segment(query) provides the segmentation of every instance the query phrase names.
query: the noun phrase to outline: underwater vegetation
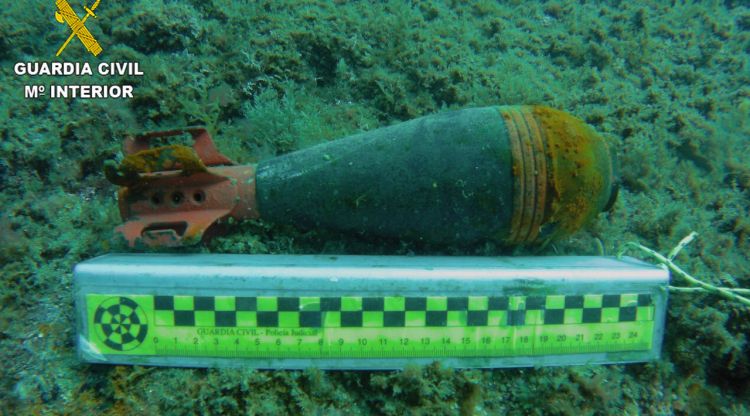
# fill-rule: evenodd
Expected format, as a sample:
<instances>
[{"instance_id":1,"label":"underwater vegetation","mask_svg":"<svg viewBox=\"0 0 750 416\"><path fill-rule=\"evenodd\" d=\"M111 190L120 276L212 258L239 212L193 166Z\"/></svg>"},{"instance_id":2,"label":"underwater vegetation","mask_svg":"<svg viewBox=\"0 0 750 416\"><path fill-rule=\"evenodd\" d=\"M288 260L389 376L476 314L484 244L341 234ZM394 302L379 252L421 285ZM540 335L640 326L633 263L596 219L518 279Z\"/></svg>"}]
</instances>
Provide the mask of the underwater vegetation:
<instances>
[{"instance_id":1,"label":"underwater vegetation","mask_svg":"<svg viewBox=\"0 0 750 416\"><path fill-rule=\"evenodd\" d=\"M665 254L694 229L701 235L674 259L684 269L718 286L750 288L750 9L744 1L664 2L467 1L403 2L152 0L103 0L87 25L104 50L93 58L80 43L71 42L61 57L70 62L138 61L144 76L24 77L13 74L14 62L50 61L69 33L54 20L54 1L38 0L6 4L0 31L0 354L0 414L480 414L633 414L750 414L750 311L742 305L707 293L675 293L670 296L662 360L643 364L532 369L452 370L437 364L390 372L269 371L156 368L81 364L76 357L72 290L72 265L99 254L129 249L111 236L120 222L114 188L103 175L104 160L121 159L120 146L124 134L197 125L207 126L222 152L239 163L251 163L346 135L445 110L492 105L540 104L564 110L582 119L616 146L620 161L621 191L613 210L579 232L536 253L530 248L507 249L487 243L464 246L436 246L389 240L369 240L320 230L304 231L254 220L237 224L237 232L188 250L223 253L324 253L466 255L548 254L614 254L630 240ZM24 99L23 86L31 82L133 84L133 100ZM80 15L84 2L70 1Z\"/></svg>"}]
</instances>

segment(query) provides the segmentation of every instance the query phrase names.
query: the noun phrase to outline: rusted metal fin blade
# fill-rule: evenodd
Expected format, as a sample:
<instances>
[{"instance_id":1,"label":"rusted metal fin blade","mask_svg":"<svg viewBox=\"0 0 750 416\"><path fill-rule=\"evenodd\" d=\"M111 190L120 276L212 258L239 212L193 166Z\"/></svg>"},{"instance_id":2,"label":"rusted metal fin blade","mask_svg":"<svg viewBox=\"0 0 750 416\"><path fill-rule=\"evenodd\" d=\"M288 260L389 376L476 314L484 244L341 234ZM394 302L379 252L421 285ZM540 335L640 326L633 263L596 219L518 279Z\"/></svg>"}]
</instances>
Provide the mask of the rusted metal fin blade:
<instances>
[{"instance_id":1,"label":"rusted metal fin blade","mask_svg":"<svg viewBox=\"0 0 750 416\"><path fill-rule=\"evenodd\" d=\"M153 148L151 144L152 139L178 136L188 132L193 138L193 148L202 162L207 166L230 165L235 164L230 159L218 151L210 134L204 127L190 127L189 128L145 133L140 135L127 137L125 141L123 150L126 155L130 155Z\"/></svg>"},{"instance_id":2,"label":"rusted metal fin blade","mask_svg":"<svg viewBox=\"0 0 750 416\"><path fill-rule=\"evenodd\" d=\"M226 166L209 168L207 172L198 172L185 176L153 176L147 181L143 181L137 186L120 188L118 197L121 216L125 222L118 230L125 238L131 246L142 245L155 247L160 246L172 247L196 244L219 231L216 222L226 217L237 219L255 218L259 216L255 199L254 166Z\"/></svg>"},{"instance_id":3,"label":"rusted metal fin blade","mask_svg":"<svg viewBox=\"0 0 750 416\"><path fill-rule=\"evenodd\" d=\"M147 214L131 219L115 230L125 237L131 247L142 245L146 246L175 247L195 244L200 242L207 230L219 220L229 214L230 209L207 210L193 211L188 214L181 212Z\"/></svg>"}]
</instances>

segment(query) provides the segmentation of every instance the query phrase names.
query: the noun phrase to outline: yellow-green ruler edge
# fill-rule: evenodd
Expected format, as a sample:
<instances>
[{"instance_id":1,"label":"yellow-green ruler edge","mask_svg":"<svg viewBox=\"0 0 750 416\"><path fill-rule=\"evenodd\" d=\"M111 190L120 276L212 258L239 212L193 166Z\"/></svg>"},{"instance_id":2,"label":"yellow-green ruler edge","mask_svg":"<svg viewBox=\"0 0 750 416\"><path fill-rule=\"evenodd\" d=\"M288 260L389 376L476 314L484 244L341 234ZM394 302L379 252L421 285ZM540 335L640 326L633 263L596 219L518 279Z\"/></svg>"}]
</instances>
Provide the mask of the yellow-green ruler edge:
<instances>
[{"instance_id":1,"label":"yellow-green ruler edge","mask_svg":"<svg viewBox=\"0 0 750 416\"><path fill-rule=\"evenodd\" d=\"M388 369L438 361L450 367L506 367L651 361L659 356L663 337L669 275L666 270L629 258L581 256L547 257L441 257L171 254L109 254L77 264L74 272L79 355L85 362L100 363L204 367L364 369Z\"/></svg>"}]
</instances>

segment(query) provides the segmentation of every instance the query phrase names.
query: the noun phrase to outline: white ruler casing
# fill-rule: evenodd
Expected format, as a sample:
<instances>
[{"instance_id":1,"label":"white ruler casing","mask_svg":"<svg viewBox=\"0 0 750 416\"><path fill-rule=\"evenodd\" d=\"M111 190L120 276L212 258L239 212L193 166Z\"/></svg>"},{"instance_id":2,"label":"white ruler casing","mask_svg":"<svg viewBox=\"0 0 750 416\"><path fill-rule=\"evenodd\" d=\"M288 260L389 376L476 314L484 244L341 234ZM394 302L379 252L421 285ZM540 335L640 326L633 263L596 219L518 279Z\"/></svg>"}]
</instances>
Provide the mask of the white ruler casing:
<instances>
[{"instance_id":1,"label":"white ruler casing","mask_svg":"<svg viewBox=\"0 0 750 416\"><path fill-rule=\"evenodd\" d=\"M205 367L364 369L390 369L439 361L448 367L479 368L637 362L658 359L662 343L669 276L667 270L630 258L573 256L557 257L419 257L389 256L165 254L110 254L79 263L74 270L79 355L84 362L99 363Z\"/></svg>"}]
</instances>

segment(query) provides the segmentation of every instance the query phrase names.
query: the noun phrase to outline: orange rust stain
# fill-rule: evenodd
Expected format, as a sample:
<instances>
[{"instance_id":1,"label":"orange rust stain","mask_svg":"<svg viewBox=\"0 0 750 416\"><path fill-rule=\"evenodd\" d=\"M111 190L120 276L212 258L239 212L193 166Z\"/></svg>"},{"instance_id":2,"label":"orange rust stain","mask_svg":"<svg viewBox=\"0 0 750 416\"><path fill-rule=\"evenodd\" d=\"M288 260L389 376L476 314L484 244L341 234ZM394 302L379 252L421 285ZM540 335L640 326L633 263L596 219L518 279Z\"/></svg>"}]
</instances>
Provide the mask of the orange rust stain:
<instances>
[{"instance_id":1,"label":"orange rust stain","mask_svg":"<svg viewBox=\"0 0 750 416\"><path fill-rule=\"evenodd\" d=\"M192 148L181 145L170 145L141 151L131 155L126 156L120 165L119 170L124 173L151 173L161 171L172 170L179 168L186 172L191 173L205 171L206 167Z\"/></svg>"},{"instance_id":2,"label":"orange rust stain","mask_svg":"<svg viewBox=\"0 0 750 416\"><path fill-rule=\"evenodd\" d=\"M193 148L181 145L169 145L145 150L126 156L117 168L105 164L105 174L112 183L123 186L132 186L148 182L149 178L141 175L157 172L181 170L183 175L189 175L201 172L206 172L207 168Z\"/></svg>"},{"instance_id":3,"label":"orange rust stain","mask_svg":"<svg viewBox=\"0 0 750 416\"><path fill-rule=\"evenodd\" d=\"M608 163L602 163L602 157L609 161L606 143L594 130L579 119L561 111L542 106L532 106L531 111L546 133L547 155L552 166L549 184L552 197L551 209L544 223L557 223L559 228L555 234L559 236L571 234L576 231L600 212L608 194L608 189L604 189L605 185L604 177L609 175L609 171L603 172L602 166L609 166Z\"/></svg>"}]
</instances>

